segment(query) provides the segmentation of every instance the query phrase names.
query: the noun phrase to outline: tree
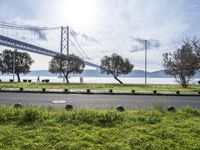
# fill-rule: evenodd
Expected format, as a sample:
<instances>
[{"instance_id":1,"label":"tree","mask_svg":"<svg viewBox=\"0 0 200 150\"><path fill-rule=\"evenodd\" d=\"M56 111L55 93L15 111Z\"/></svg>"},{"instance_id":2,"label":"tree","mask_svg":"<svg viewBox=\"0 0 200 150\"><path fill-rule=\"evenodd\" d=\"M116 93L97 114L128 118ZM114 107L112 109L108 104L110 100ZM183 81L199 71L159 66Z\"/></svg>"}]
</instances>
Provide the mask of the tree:
<instances>
[{"instance_id":1,"label":"tree","mask_svg":"<svg viewBox=\"0 0 200 150\"><path fill-rule=\"evenodd\" d=\"M21 52L15 51L15 66L14 71L16 72L14 72L17 76L18 80L19 83L20 81L20 75L21 73L26 74L30 72L30 67L34 62L28 53L24 52ZM3 74L6 73L13 73L13 68L14 62L13 63L14 56L14 52L10 50L4 50L2 54L2 56L0 60L0 67L1 71Z\"/></svg>"},{"instance_id":2,"label":"tree","mask_svg":"<svg viewBox=\"0 0 200 150\"><path fill-rule=\"evenodd\" d=\"M195 37L193 39L185 38L187 39L183 40L183 43L187 45L190 45L192 47L193 51L196 55L198 57L199 63L199 69L200 67L200 40Z\"/></svg>"},{"instance_id":3,"label":"tree","mask_svg":"<svg viewBox=\"0 0 200 150\"><path fill-rule=\"evenodd\" d=\"M181 84L182 87L186 88L189 84L192 78L195 74L196 72L199 68L199 61L197 55L194 53L193 48L190 44L184 42L180 49L178 49L173 53L164 53L163 56L163 66L165 69L165 73L171 75L175 78L177 82Z\"/></svg>"},{"instance_id":4,"label":"tree","mask_svg":"<svg viewBox=\"0 0 200 150\"><path fill-rule=\"evenodd\" d=\"M100 68L102 73L112 74L115 79L121 84L123 84L123 82L118 79L118 75L119 76L123 74L127 74L131 72L134 66L134 65L130 63L128 59L124 59L120 56L114 53L110 56L112 57L106 56L105 55L101 61L101 66Z\"/></svg>"},{"instance_id":5,"label":"tree","mask_svg":"<svg viewBox=\"0 0 200 150\"><path fill-rule=\"evenodd\" d=\"M79 57L73 54L66 55L62 54L57 54L59 55L54 56L50 62L49 63L49 71L52 73L62 73L64 76L68 84L69 82L68 77L70 73L80 73L78 74L82 73L83 69L84 69L85 65L84 61Z\"/></svg>"}]
</instances>

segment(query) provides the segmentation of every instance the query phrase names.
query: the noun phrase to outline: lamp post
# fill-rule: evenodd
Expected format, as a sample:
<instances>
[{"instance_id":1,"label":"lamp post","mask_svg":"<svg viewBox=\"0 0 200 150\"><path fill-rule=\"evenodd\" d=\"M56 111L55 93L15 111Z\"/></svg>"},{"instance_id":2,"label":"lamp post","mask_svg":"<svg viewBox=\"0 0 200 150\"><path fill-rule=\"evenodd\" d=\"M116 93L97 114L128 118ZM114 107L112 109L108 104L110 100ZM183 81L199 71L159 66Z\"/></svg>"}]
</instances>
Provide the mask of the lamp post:
<instances>
[{"instance_id":1,"label":"lamp post","mask_svg":"<svg viewBox=\"0 0 200 150\"><path fill-rule=\"evenodd\" d=\"M145 86L147 83L147 40L145 40Z\"/></svg>"},{"instance_id":2,"label":"lamp post","mask_svg":"<svg viewBox=\"0 0 200 150\"><path fill-rule=\"evenodd\" d=\"M14 83L15 73L15 65L16 57L16 53L17 49L14 49L13 56L13 81Z\"/></svg>"}]
</instances>

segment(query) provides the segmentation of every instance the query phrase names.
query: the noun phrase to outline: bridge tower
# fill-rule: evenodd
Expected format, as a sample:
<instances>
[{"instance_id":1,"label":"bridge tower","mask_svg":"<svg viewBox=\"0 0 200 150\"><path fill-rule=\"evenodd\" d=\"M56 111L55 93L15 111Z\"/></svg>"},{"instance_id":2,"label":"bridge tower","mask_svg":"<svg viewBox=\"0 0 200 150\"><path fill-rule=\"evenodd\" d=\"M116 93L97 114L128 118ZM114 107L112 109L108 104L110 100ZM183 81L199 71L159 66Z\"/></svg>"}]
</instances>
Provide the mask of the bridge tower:
<instances>
[{"instance_id":1,"label":"bridge tower","mask_svg":"<svg viewBox=\"0 0 200 150\"><path fill-rule=\"evenodd\" d=\"M69 54L69 26L65 27L61 26L61 40L60 53L63 54L64 53L65 55L65 52L68 56Z\"/></svg>"}]
</instances>

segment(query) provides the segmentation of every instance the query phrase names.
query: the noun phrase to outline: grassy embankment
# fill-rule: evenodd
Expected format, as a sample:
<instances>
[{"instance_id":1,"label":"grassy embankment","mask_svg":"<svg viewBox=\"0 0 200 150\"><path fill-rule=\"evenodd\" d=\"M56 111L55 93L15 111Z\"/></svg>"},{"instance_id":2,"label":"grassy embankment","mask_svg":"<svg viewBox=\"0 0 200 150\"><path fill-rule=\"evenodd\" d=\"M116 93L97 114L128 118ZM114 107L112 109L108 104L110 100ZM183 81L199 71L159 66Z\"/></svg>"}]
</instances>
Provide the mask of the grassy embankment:
<instances>
[{"instance_id":1,"label":"grassy embankment","mask_svg":"<svg viewBox=\"0 0 200 150\"><path fill-rule=\"evenodd\" d=\"M69 84L63 83L17 83L1 82L0 84L0 88L21 88L19 87L26 88L38 88L57 89L82 89L101 90L107 90L111 89L116 90L130 90L128 91L134 90L139 91L144 90L151 91L155 90L160 91L172 91L195 92L199 92L200 90L200 86L198 85L194 85L190 86L187 88L183 88L179 85L158 85L160 84L152 85L144 85L126 84L121 85L119 84L83 84L73 83Z\"/></svg>"},{"instance_id":2,"label":"grassy embankment","mask_svg":"<svg viewBox=\"0 0 200 150\"><path fill-rule=\"evenodd\" d=\"M114 110L75 110L71 111L61 110L51 108L47 109L30 107L26 108L18 109L11 107L0 106L0 149L5 149L9 150L18 149L116 149L126 150L137 149L145 149L149 150L162 149L179 149L183 150L194 149L200 149L200 111L189 108L183 108L174 113L172 112L161 112L154 110L134 110L122 112L118 112Z\"/></svg>"}]
</instances>

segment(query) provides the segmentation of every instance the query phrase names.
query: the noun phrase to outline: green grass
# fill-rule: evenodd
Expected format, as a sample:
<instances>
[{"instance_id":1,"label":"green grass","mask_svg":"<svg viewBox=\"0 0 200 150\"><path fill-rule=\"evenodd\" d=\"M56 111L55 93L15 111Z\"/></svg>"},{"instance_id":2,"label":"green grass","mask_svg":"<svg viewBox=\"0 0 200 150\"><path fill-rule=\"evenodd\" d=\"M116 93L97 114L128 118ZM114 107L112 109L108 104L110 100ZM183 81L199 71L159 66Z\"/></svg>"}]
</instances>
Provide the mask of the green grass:
<instances>
[{"instance_id":1,"label":"green grass","mask_svg":"<svg viewBox=\"0 0 200 150\"><path fill-rule=\"evenodd\" d=\"M73 83L69 84L63 83L17 83L1 82L0 84L0 88L21 88L19 87L28 88L38 88L57 89L82 89L101 90L107 90L111 89L116 90L130 90L128 91L134 90L139 91L144 90L151 91L155 90L162 91L175 91L192 92L199 92L200 90L200 86L198 85L194 85L190 86L187 88L183 88L179 85L161 85L157 84L153 85L145 85L127 84L122 84L124 85L116 84L83 84Z\"/></svg>"},{"instance_id":2,"label":"green grass","mask_svg":"<svg viewBox=\"0 0 200 150\"><path fill-rule=\"evenodd\" d=\"M27 107L29 108L17 109L12 107L0 106L0 149L12 150L15 149L62 149L103 149L118 150L145 149L149 150L162 149L178 149L182 150L195 149L200 149L200 111L186 107L179 110L175 113L165 112L161 112L154 110L131 110L123 112L118 112L114 110L88 110L80 109L71 111L61 110L62 109Z\"/></svg>"}]
</instances>

